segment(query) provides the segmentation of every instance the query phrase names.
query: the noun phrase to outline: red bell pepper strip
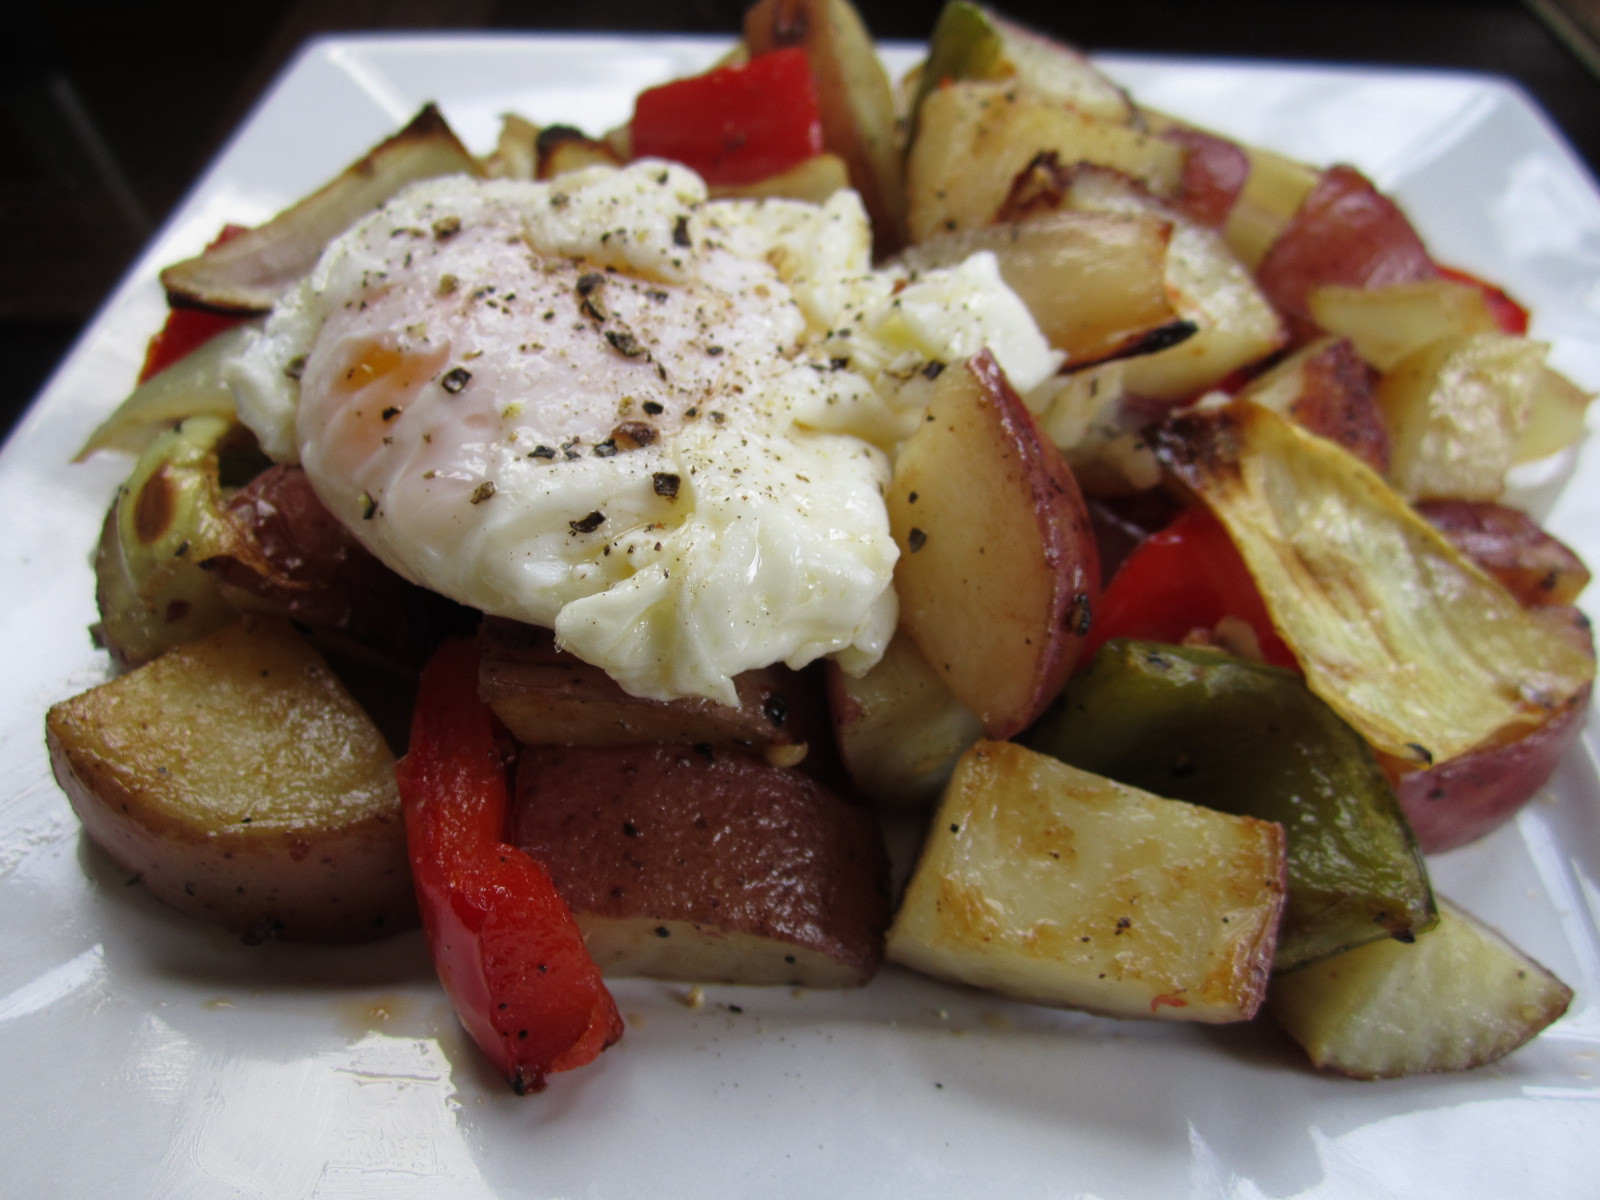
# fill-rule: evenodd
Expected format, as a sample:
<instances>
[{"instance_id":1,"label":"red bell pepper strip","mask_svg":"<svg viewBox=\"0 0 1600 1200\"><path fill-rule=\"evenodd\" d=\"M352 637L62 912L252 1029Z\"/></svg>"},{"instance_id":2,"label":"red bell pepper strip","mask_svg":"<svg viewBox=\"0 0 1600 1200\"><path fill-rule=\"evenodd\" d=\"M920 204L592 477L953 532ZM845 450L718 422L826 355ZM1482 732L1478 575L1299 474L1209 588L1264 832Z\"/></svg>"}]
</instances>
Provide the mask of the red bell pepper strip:
<instances>
[{"instance_id":1,"label":"red bell pepper strip","mask_svg":"<svg viewBox=\"0 0 1600 1200\"><path fill-rule=\"evenodd\" d=\"M1517 335L1526 335L1529 322L1529 312L1525 308L1502 289L1467 272L1441 266L1439 270L1441 276L1447 279L1472 285L1480 290L1491 314L1502 332Z\"/></svg>"},{"instance_id":2,"label":"red bell pepper strip","mask_svg":"<svg viewBox=\"0 0 1600 1200\"><path fill-rule=\"evenodd\" d=\"M409 751L397 768L410 856L424 930L440 979L463 1025L519 1095L544 1088L546 1074L583 1066L623 1035L623 1022L571 914L542 865L504 841L509 801L505 767L499 751L492 714L477 694L478 654L473 641L446 642L425 669L414 715Z\"/></svg>"},{"instance_id":3,"label":"red bell pepper strip","mask_svg":"<svg viewBox=\"0 0 1600 1200\"><path fill-rule=\"evenodd\" d=\"M1134 549L1104 589L1079 661L1085 665L1099 647L1112 638L1136 638L1180 644L1195 630L1212 631L1223 618L1231 616L1247 622L1254 632L1266 662L1297 669L1297 660L1275 630L1263 600L1244 561L1221 523L1202 505L1193 505Z\"/></svg>"},{"instance_id":4,"label":"red bell pepper strip","mask_svg":"<svg viewBox=\"0 0 1600 1200\"><path fill-rule=\"evenodd\" d=\"M245 317L199 309L171 308L162 329L152 336L137 382L142 383L173 364L215 336L240 323ZM246 231L246 227L229 224L225 227L206 249L217 246Z\"/></svg>"},{"instance_id":5,"label":"red bell pepper strip","mask_svg":"<svg viewBox=\"0 0 1600 1200\"><path fill-rule=\"evenodd\" d=\"M758 55L749 60L646 90L638 95L630 129L632 153L637 158L663 158L687 165L712 185L741 185L770 177L822 152L823 144L819 104L804 48L790 47Z\"/></svg>"}]
</instances>

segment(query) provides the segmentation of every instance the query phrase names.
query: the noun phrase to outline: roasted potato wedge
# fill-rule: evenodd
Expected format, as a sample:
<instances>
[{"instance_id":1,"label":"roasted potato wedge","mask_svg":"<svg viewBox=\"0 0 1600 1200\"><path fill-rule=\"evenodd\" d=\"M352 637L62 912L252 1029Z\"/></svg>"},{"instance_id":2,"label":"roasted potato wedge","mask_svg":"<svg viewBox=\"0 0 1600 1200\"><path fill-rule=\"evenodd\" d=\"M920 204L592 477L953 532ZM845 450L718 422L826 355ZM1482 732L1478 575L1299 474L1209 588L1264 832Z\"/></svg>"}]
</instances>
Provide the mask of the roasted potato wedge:
<instances>
[{"instance_id":1,"label":"roasted potato wedge","mask_svg":"<svg viewBox=\"0 0 1600 1200\"><path fill-rule=\"evenodd\" d=\"M527 745L623 746L651 742L738 747L764 753L784 766L801 762L814 738L828 735L812 679L779 666L744 672L734 680L741 704L736 707L697 697L661 701L629 695L602 670L557 649L550 631L512 621L489 618L480 627L480 695L517 739Z\"/></svg>"},{"instance_id":2,"label":"roasted potato wedge","mask_svg":"<svg viewBox=\"0 0 1600 1200\"><path fill-rule=\"evenodd\" d=\"M926 804L939 796L959 756L983 735L979 719L957 700L942 678L903 630L896 633L879 662L860 676L851 676L831 660L827 671L830 706L839 754L853 783L868 799L887 804Z\"/></svg>"},{"instance_id":3,"label":"roasted potato wedge","mask_svg":"<svg viewBox=\"0 0 1600 1200\"><path fill-rule=\"evenodd\" d=\"M605 747L525 746L519 758L511 840L545 866L582 928L591 955L605 973L704 982L836 987L857 986L870 979L879 964L888 916L887 861L876 822L865 809L851 804L803 773L775 767L745 754L698 747L655 744Z\"/></svg>"},{"instance_id":4,"label":"roasted potato wedge","mask_svg":"<svg viewBox=\"0 0 1600 1200\"><path fill-rule=\"evenodd\" d=\"M1566 1011L1573 992L1563 982L1491 929L1448 901L1442 903L1439 924L1409 945L1392 940L1373 943L1275 979L1270 993L1270 1014L1305 1050L1317 1068L1363 1080L1469 1069L1497 1060L1527 1042Z\"/></svg>"},{"instance_id":5,"label":"roasted potato wedge","mask_svg":"<svg viewBox=\"0 0 1600 1200\"><path fill-rule=\"evenodd\" d=\"M1013 743L979 742L962 758L930 827L928 838L889 935L889 958L920 971L1032 1001L1127 1017L1222 1022L1249 1019L1264 999L1285 892L1283 828L1273 823L1219 813L1115 784Z\"/></svg>"},{"instance_id":6,"label":"roasted potato wedge","mask_svg":"<svg viewBox=\"0 0 1600 1200\"><path fill-rule=\"evenodd\" d=\"M416 919L392 755L381 734L314 651L282 619L246 618L48 710L46 732L53 769L90 838L158 898L187 913L225 926L251 940L269 937L322 941L366 939L406 928Z\"/></svg>"},{"instance_id":7,"label":"roasted potato wedge","mask_svg":"<svg viewBox=\"0 0 1600 1200\"><path fill-rule=\"evenodd\" d=\"M906 165L908 220L911 241L920 242L942 232L980 227L991 222L1012 197L1015 182L1042 160L1069 172L1080 163L1106 168L1124 175L1157 196L1172 197L1179 193L1184 155L1181 146L1131 127L1064 106L1004 82L960 81L930 92L919 108L918 134L909 151Z\"/></svg>"},{"instance_id":8,"label":"roasted potato wedge","mask_svg":"<svg viewBox=\"0 0 1600 1200\"><path fill-rule=\"evenodd\" d=\"M1255 402L1292 418L1305 429L1336 442L1383 475L1389 466L1389 439L1376 398L1376 373L1359 355L1347 339L1328 337L1310 342L1251 381L1236 394L1239 399Z\"/></svg>"},{"instance_id":9,"label":"roasted potato wedge","mask_svg":"<svg viewBox=\"0 0 1600 1200\"><path fill-rule=\"evenodd\" d=\"M905 237L905 200L898 119L892 85L859 14L848 0L761 0L746 12L743 25L744 43L752 54L794 45L804 46L817 92L825 150L844 161L853 187L857 190L870 217L879 256L898 250Z\"/></svg>"},{"instance_id":10,"label":"roasted potato wedge","mask_svg":"<svg viewBox=\"0 0 1600 1200\"><path fill-rule=\"evenodd\" d=\"M940 373L926 417L899 452L887 500L890 526L902 554L895 571L902 626L960 703L977 715L989 737L1004 738L1020 732L1047 707L1076 662L1100 585L1097 550L1077 481L986 351Z\"/></svg>"},{"instance_id":11,"label":"roasted potato wedge","mask_svg":"<svg viewBox=\"0 0 1600 1200\"><path fill-rule=\"evenodd\" d=\"M1439 274L1422 241L1402 210L1353 167L1337 165L1322 173L1256 267L1257 278L1271 299L1303 333L1314 325L1307 298L1318 286L1331 285L1371 288L1435 278Z\"/></svg>"}]
</instances>

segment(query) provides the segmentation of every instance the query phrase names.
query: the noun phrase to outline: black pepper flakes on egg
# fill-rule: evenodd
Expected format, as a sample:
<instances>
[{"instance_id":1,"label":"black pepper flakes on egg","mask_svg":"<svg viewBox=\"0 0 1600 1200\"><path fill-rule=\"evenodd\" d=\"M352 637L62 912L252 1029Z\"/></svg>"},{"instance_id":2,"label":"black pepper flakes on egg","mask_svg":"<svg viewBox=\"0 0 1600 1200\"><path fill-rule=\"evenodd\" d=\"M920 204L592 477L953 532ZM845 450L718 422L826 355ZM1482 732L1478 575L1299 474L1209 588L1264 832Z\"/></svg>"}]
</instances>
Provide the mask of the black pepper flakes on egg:
<instances>
[{"instance_id":1,"label":"black pepper flakes on egg","mask_svg":"<svg viewBox=\"0 0 1600 1200\"><path fill-rule=\"evenodd\" d=\"M654 493L659 497L670 500L675 500L678 496L681 484L681 478L677 473L663 472L655 472L652 477L652 485Z\"/></svg>"},{"instance_id":2,"label":"black pepper flakes on egg","mask_svg":"<svg viewBox=\"0 0 1600 1200\"><path fill-rule=\"evenodd\" d=\"M617 424L612 431L611 439L617 448L626 450L637 449L655 444L659 439L659 432L654 425L641 421L625 421Z\"/></svg>"},{"instance_id":3,"label":"black pepper flakes on egg","mask_svg":"<svg viewBox=\"0 0 1600 1200\"><path fill-rule=\"evenodd\" d=\"M604 333L607 342L619 353L628 358L648 357L649 350L629 331L621 329L607 329Z\"/></svg>"},{"instance_id":4,"label":"black pepper flakes on egg","mask_svg":"<svg viewBox=\"0 0 1600 1200\"><path fill-rule=\"evenodd\" d=\"M463 367L457 366L446 372L440 379L440 386L448 393L452 395L458 394L464 389L471 378L471 373Z\"/></svg>"},{"instance_id":5,"label":"black pepper flakes on egg","mask_svg":"<svg viewBox=\"0 0 1600 1200\"><path fill-rule=\"evenodd\" d=\"M592 533L600 527L606 519L603 513L595 511L582 518L568 522L573 533L582 534Z\"/></svg>"}]
</instances>

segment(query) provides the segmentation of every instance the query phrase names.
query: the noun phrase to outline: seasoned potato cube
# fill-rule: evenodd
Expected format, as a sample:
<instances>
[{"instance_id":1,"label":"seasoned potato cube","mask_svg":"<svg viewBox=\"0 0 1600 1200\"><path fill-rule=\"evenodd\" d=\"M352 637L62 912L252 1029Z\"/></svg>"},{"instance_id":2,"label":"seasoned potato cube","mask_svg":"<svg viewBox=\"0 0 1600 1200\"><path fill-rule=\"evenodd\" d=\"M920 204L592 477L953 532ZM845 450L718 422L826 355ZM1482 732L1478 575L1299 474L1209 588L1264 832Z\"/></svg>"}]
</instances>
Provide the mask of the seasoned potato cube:
<instances>
[{"instance_id":1,"label":"seasoned potato cube","mask_svg":"<svg viewBox=\"0 0 1600 1200\"><path fill-rule=\"evenodd\" d=\"M630 746L524 746L518 764L511 839L545 867L582 929L590 954L608 977L633 975L698 982L844 987L864 985L881 962L883 933L888 921L887 858L872 815L797 770L774 767L752 756L706 747L643 744Z\"/></svg>"},{"instance_id":2,"label":"seasoned potato cube","mask_svg":"<svg viewBox=\"0 0 1600 1200\"><path fill-rule=\"evenodd\" d=\"M1175 196L1181 179L1184 153L1177 144L1022 91L1006 82L958 81L929 92L920 106L918 132L907 157L906 172L911 240L916 244L942 232L986 226L1005 205L1019 176L1025 176L1036 162L1050 162L1069 172L1079 163L1109 168L1161 197Z\"/></svg>"},{"instance_id":3,"label":"seasoned potato cube","mask_svg":"<svg viewBox=\"0 0 1600 1200\"><path fill-rule=\"evenodd\" d=\"M412 924L415 911L391 753L376 727L287 621L248 618L49 709L46 728L54 771L90 837L159 898L188 913L221 923L251 938L269 936L313 940L355 939L385 934Z\"/></svg>"},{"instance_id":4,"label":"seasoned potato cube","mask_svg":"<svg viewBox=\"0 0 1600 1200\"><path fill-rule=\"evenodd\" d=\"M550 631L504 619L489 618L480 625L478 641L481 651L479 694L518 741L528 745L622 746L645 743L708 744L718 746L742 746L766 752L772 761L791 766L805 758L810 740L828 736L821 698L810 677L776 666L743 672L734 680L740 703L733 707L695 696L663 701L629 695L602 670L556 649Z\"/></svg>"},{"instance_id":5,"label":"seasoned potato cube","mask_svg":"<svg viewBox=\"0 0 1600 1200\"><path fill-rule=\"evenodd\" d=\"M1033 1001L1120 1016L1216 1022L1249 1019L1264 999L1285 892L1284 837L1281 826L1164 799L1081 771L1012 743L980 742L959 762L889 935L888 957L917 970Z\"/></svg>"},{"instance_id":6,"label":"seasoned potato cube","mask_svg":"<svg viewBox=\"0 0 1600 1200\"><path fill-rule=\"evenodd\" d=\"M1571 989L1492 930L1450 903L1441 901L1440 923L1408 945L1392 939L1373 943L1276 978L1271 989L1270 1013L1321 1069L1365 1079L1462 1070L1494 1061L1524 1044L1564 1013L1572 997Z\"/></svg>"}]
</instances>

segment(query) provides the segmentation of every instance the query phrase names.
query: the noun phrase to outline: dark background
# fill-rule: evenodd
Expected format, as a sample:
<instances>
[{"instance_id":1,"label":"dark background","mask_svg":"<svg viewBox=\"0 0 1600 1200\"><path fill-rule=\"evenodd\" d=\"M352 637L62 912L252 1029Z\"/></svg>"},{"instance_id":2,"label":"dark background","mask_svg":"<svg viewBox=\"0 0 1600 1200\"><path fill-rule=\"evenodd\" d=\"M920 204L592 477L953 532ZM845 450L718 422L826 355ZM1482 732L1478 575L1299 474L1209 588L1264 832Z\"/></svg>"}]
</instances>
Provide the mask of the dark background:
<instances>
[{"instance_id":1,"label":"dark background","mask_svg":"<svg viewBox=\"0 0 1600 1200\"><path fill-rule=\"evenodd\" d=\"M562 4L521 0L14 0L0 6L0 418L0 431L9 428L141 247L176 205L230 130L305 38L336 31L476 28L702 32L733 36L745 0L591 0ZM1053 3L1002 0L997 8L1090 50L1436 66L1489 72L1516 78L1551 114L1593 170L1600 171L1600 83L1549 19L1554 0L1215 0L1057 0ZM856 1L871 30L883 38L920 39L927 35L940 3ZM1563 0L1581 10L1597 0Z\"/></svg>"}]
</instances>

